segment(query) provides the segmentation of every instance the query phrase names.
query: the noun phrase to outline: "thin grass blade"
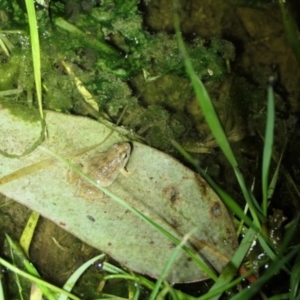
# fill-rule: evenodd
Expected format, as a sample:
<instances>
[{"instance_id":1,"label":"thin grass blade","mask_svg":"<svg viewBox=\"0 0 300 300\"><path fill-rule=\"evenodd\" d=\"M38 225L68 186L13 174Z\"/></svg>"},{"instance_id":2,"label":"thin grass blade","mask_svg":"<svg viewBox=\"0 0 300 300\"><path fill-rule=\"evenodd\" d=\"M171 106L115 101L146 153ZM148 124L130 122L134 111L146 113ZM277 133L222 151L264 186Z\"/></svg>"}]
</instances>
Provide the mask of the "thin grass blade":
<instances>
[{"instance_id":1,"label":"thin grass blade","mask_svg":"<svg viewBox=\"0 0 300 300\"><path fill-rule=\"evenodd\" d=\"M20 247L15 243L13 241L7 234L6 236L7 240L10 246L13 251L14 255L18 256L20 260L21 260L26 270L32 275L36 277L40 277L39 273L27 258ZM45 286L40 284L37 282L35 282L40 289L47 298L48 299L52 300L56 300L56 298L52 292L46 287ZM17 272L16 275L18 274Z\"/></svg>"},{"instance_id":2,"label":"thin grass blade","mask_svg":"<svg viewBox=\"0 0 300 300\"><path fill-rule=\"evenodd\" d=\"M4 300L5 299L4 294L4 290L2 282L2 278L0 278L0 299L2 300L3 299Z\"/></svg>"},{"instance_id":3,"label":"thin grass blade","mask_svg":"<svg viewBox=\"0 0 300 300\"><path fill-rule=\"evenodd\" d=\"M272 79L270 79L268 90L268 98L267 117L267 121L265 134L265 138L263 154L262 179L262 190L263 196L262 209L264 216L267 216L268 198L268 187L269 183L268 182L272 152L274 136L275 109L274 100L274 94L272 84Z\"/></svg>"},{"instance_id":4,"label":"thin grass blade","mask_svg":"<svg viewBox=\"0 0 300 300\"><path fill-rule=\"evenodd\" d=\"M70 299L76 300L80 300L80 298L69 293L43 280L42 279L30 274L25 272L21 270L15 266L11 264L2 258L0 256L0 264L2 265L13 272L18 274L31 281L48 288L55 292L62 293L66 293ZM56 298L53 299L56 300Z\"/></svg>"},{"instance_id":5,"label":"thin grass blade","mask_svg":"<svg viewBox=\"0 0 300 300\"><path fill-rule=\"evenodd\" d=\"M34 0L25 0L29 24L30 32L30 37L32 50L32 54L34 74L36 89L40 115L43 120L44 117L43 113L42 100L42 95L41 72L40 49L39 38L38 27L35 10L34 4Z\"/></svg>"},{"instance_id":6,"label":"thin grass blade","mask_svg":"<svg viewBox=\"0 0 300 300\"><path fill-rule=\"evenodd\" d=\"M203 84L196 74L193 68L191 61L188 56L184 44L181 34L179 26L179 18L177 13L174 14L175 20L175 27L179 49L181 53L184 58L184 64L187 72L190 78L192 84L199 104L203 112L205 119L209 126L212 133L219 145L227 159L233 168L238 167L238 164L236 160L222 125L220 121L214 106Z\"/></svg>"},{"instance_id":7,"label":"thin grass blade","mask_svg":"<svg viewBox=\"0 0 300 300\"><path fill-rule=\"evenodd\" d=\"M87 269L88 268L97 261L103 259L105 256L105 254L101 254L89 260L79 267L69 278L65 284L64 283L63 289L69 292L72 290L77 281ZM68 298L69 297L65 294L61 294L58 299L59 300L67 300Z\"/></svg>"},{"instance_id":8,"label":"thin grass blade","mask_svg":"<svg viewBox=\"0 0 300 300\"><path fill-rule=\"evenodd\" d=\"M251 285L250 288L244 290L238 294L231 298L231 300L245 300L252 299L252 298L260 289L265 283L273 277L275 273L279 271L282 267L284 265L294 257L296 253L300 252L300 245L299 245L293 249L285 256L283 258L272 263L264 275L256 282Z\"/></svg>"},{"instance_id":9,"label":"thin grass blade","mask_svg":"<svg viewBox=\"0 0 300 300\"><path fill-rule=\"evenodd\" d=\"M167 275L167 274L175 260L179 252L183 245L187 242L188 238L187 236L186 236L179 245L177 245L173 252L173 254L171 255L169 260L167 264L164 268L163 271L160 276L156 282L155 286L149 298L149 300L153 300L157 299L157 296L164 279Z\"/></svg>"},{"instance_id":10,"label":"thin grass blade","mask_svg":"<svg viewBox=\"0 0 300 300\"><path fill-rule=\"evenodd\" d=\"M292 49L297 60L299 65L300 65L300 48L299 35L298 31L299 31L298 27L297 20L294 20L293 15L288 7L290 3L289 1L282 0L278 0L279 5L281 12L282 20L285 32L286 37Z\"/></svg>"},{"instance_id":11,"label":"thin grass blade","mask_svg":"<svg viewBox=\"0 0 300 300\"><path fill-rule=\"evenodd\" d=\"M203 84L195 72L190 59L188 56L181 34L179 24L179 16L177 10L178 4L178 0L173 0L175 10L174 15L174 25L178 43L179 49L184 59L184 63L186 71L189 76L196 95L196 97L203 112L206 121L209 126L212 133L226 158L233 168L241 188L244 196L247 202L256 226L260 228L260 223L258 218L257 213L245 184L243 177L238 167L238 163L237 162L226 135L215 109L211 100Z\"/></svg>"},{"instance_id":12,"label":"thin grass blade","mask_svg":"<svg viewBox=\"0 0 300 300\"><path fill-rule=\"evenodd\" d=\"M270 184L268 188L268 200L272 198L277 182L280 168L281 167L281 163L287 142L287 139L285 142L284 149L282 151L281 155L279 159L279 161L277 161L277 165L273 176L271 180Z\"/></svg>"},{"instance_id":13,"label":"thin grass blade","mask_svg":"<svg viewBox=\"0 0 300 300\"><path fill-rule=\"evenodd\" d=\"M300 253L298 253L297 257L294 263L293 262L293 266L290 279L290 298L291 300L295 300L300 298L299 288L300 276Z\"/></svg>"},{"instance_id":14,"label":"thin grass blade","mask_svg":"<svg viewBox=\"0 0 300 300\"><path fill-rule=\"evenodd\" d=\"M300 251L300 245L295 246L291 249L289 249L288 254L284 255L288 246L289 246L296 232L299 219L298 217L294 225L286 234L282 244L281 248L277 257L270 265L267 271L254 283L249 288L244 290L238 294L234 296L231 300L247 300L252 298L261 288L264 284L274 276L279 270L284 268L287 263Z\"/></svg>"},{"instance_id":15,"label":"thin grass blade","mask_svg":"<svg viewBox=\"0 0 300 300\"><path fill-rule=\"evenodd\" d=\"M24 300L23 295L23 290L22 285L20 281L19 275L16 273L14 274L15 280L15 282L18 289L18 295L19 293L20 300ZM12 261L13 264L16 265L15 259L15 255L12 247L10 247L10 254Z\"/></svg>"},{"instance_id":16,"label":"thin grass blade","mask_svg":"<svg viewBox=\"0 0 300 300\"><path fill-rule=\"evenodd\" d=\"M268 300L281 300L290 299L289 296L290 298L290 294L288 293L283 293L285 294L281 294L269 297ZM296 300L300 300L299 298Z\"/></svg>"},{"instance_id":17,"label":"thin grass blade","mask_svg":"<svg viewBox=\"0 0 300 300\"><path fill-rule=\"evenodd\" d=\"M9 57L10 56L9 51L6 46L3 40L1 34L0 36L0 47L6 55L7 56Z\"/></svg>"},{"instance_id":18,"label":"thin grass blade","mask_svg":"<svg viewBox=\"0 0 300 300\"><path fill-rule=\"evenodd\" d=\"M239 267L243 263L244 258L252 244L257 234L254 230L250 228L247 232L240 244L240 245L230 262L226 266L220 275L218 279L211 288L209 292L204 297L200 297L201 300L207 299L216 300L220 298L223 292L227 290L226 285L230 283L230 282L236 274ZM221 286L225 289L217 295L215 295L216 290L220 291Z\"/></svg>"}]
</instances>

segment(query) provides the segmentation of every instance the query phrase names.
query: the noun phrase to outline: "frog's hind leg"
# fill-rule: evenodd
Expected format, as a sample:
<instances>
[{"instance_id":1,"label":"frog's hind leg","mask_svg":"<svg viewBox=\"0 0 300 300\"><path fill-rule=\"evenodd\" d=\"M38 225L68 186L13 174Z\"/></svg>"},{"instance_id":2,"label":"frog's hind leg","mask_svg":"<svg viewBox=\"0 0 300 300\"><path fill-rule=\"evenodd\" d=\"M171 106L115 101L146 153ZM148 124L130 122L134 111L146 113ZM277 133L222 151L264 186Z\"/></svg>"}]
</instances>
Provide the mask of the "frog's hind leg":
<instances>
[{"instance_id":1,"label":"frog's hind leg","mask_svg":"<svg viewBox=\"0 0 300 300\"><path fill-rule=\"evenodd\" d=\"M82 179L80 175L74 170L72 169L68 169L67 174L67 181L71 184L76 187L76 190L74 195L75 197L79 197L80 195L80 187ZM82 170L83 166L81 163L78 163L74 165L81 170Z\"/></svg>"}]
</instances>

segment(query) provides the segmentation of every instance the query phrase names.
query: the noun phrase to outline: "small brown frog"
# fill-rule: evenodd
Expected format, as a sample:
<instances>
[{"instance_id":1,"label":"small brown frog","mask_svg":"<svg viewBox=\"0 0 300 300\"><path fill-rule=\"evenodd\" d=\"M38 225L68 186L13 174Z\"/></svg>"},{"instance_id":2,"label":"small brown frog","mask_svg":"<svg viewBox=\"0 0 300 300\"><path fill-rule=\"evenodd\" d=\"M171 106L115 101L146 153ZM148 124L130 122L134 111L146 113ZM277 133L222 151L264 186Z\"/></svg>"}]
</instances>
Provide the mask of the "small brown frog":
<instances>
[{"instance_id":1,"label":"small brown frog","mask_svg":"<svg viewBox=\"0 0 300 300\"><path fill-rule=\"evenodd\" d=\"M108 187L115 181L118 176L120 172L126 175L127 173L125 167L127 163L130 156L131 149L131 145L127 142L114 144L110 149L105 152L99 153L100 154L91 158L83 164L79 164L78 167L86 174L90 177L102 187ZM78 185L78 189L77 194L84 198L88 200L95 200L103 198L103 192L98 189L90 184L82 178L81 178L79 174L72 170L68 176L68 181L72 184Z\"/></svg>"}]
</instances>

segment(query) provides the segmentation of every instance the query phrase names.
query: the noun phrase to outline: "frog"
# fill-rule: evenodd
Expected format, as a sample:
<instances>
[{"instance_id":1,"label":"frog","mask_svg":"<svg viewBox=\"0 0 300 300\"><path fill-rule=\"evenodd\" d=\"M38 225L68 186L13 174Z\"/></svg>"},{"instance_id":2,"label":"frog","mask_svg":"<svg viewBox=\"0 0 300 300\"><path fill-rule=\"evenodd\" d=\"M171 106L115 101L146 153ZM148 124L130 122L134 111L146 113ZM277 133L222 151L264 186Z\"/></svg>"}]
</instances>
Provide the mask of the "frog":
<instances>
[{"instance_id":1,"label":"frog","mask_svg":"<svg viewBox=\"0 0 300 300\"><path fill-rule=\"evenodd\" d=\"M101 152L94 156L90 158L82 164L76 164L80 169L102 187L108 187L114 183L120 173L127 176L129 172L126 171L125 167L129 159L131 152L131 147L130 143L126 142L121 142L113 145L105 152ZM104 197L104 193L100 190L95 187L82 178L77 172L71 170L67 176L68 182L77 186L76 196L77 195L86 199L86 200L93 201L100 199Z\"/></svg>"}]
</instances>

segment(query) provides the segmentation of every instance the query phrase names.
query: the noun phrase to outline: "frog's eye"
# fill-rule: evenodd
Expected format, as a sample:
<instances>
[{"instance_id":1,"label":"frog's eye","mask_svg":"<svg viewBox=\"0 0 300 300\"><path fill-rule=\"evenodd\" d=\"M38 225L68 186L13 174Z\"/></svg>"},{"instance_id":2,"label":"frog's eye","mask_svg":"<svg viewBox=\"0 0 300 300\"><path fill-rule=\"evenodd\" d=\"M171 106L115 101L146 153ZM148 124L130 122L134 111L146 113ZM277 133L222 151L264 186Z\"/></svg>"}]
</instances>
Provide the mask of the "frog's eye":
<instances>
[{"instance_id":1,"label":"frog's eye","mask_svg":"<svg viewBox=\"0 0 300 300\"><path fill-rule=\"evenodd\" d=\"M121 155L122 158L125 159L128 157L128 153L127 152L123 152Z\"/></svg>"},{"instance_id":2,"label":"frog's eye","mask_svg":"<svg viewBox=\"0 0 300 300\"><path fill-rule=\"evenodd\" d=\"M126 160L127 159L129 155L128 152L124 152L120 153L120 159L122 160Z\"/></svg>"}]
</instances>

